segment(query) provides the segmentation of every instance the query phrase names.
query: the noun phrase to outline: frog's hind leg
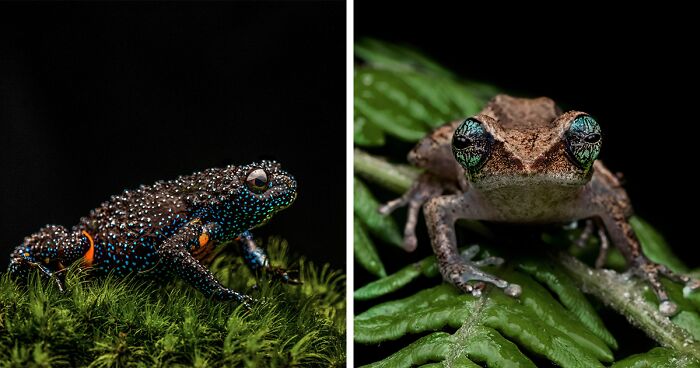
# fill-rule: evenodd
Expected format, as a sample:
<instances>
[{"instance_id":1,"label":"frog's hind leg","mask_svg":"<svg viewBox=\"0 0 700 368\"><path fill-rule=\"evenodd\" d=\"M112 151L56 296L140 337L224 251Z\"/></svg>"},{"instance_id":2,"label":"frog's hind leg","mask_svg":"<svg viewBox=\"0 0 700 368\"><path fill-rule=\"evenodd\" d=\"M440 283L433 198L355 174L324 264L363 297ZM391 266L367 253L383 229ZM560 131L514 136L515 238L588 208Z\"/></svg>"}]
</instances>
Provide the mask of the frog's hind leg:
<instances>
[{"instance_id":1,"label":"frog's hind leg","mask_svg":"<svg viewBox=\"0 0 700 368\"><path fill-rule=\"evenodd\" d=\"M427 200L440 195L446 190L445 185L432 175L428 173L424 173L412 184L411 188L400 197L390 201L379 208L379 212L384 215L388 215L396 209L404 206L408 206L408 217L404 227L404 232L403 247L406 251L411 252L415 250L417 246L417 240L415 230L417 223L420 209Z\"/></svg>"},{"instance_id":2,"label":"frog's hind leg","mask_svg":"<svg viewBox=\"0 0 700 368\"><path fill-rule=\"evenodd\" d=\"M694 279L688 276L675 273L663 265L653 262L644 255L637 237L628 221L626 214L618 207L614 207L600 216L610 237L626 259L631 272L646 280L649 284L659 300L659 311L663 314L669 316L675 315L678 309L676 304L670 300L666 291L660 280L662 275L674 281L686 284L684 292L688 293L700 289L700 281Z\"/></svg>"},{"instance_id":3,"label":"frog's hind leg","mask_svg":"<svg viewBox=\"0 0 700 368\"><path fill-rule=\"evenodd\" d=\"M513 284L481 270L481 266L503 263L500 258L490 258L480 261L471 261L479 249L472 247L460 255L457 246L454 226L456 219L475 219L479 217L477 212L465 199L463 195L459 194L433 198L424 205L424 211L433 249L438 261L439 268L444 279L452 283L463 291L477 295L481 293L481 282L489 283L504 290L507 295L514 296L520 296L521 288L518 284ZM476 280L477 284L469 283Z\"/></svg>"},{"instance_id":4,"label":"frog's hind leg","mask_svg":"<svg viewBox=\"0 0 700 368\"><path fill-rule=\"evenodd\" d=\"M44 227L37 232L25 238L22 244L16 248L12 254L8 272L25 282L31 270L38 269L43 279L54 281L61 292L65 291L64 281L65 275L65 265L68 265L82 257L91 247L90 241L80 232L76 231L70 232L63 226L49 225Z\"/></svg>"},{"instance_id":5,"label":"frog's hind leg","mask_svg":"<svg viewBox=\"0 0 700 368\"><path fill-rule=\"evenodd\" d=\"M22 255L18 257L13 257L10 261L8 272L23 282L26 282L30 271L34 269L39 269L42 279L53 281L56 285L60 292L65 292L65 284L64 269L59 269L54 272L44 265L35 261L33 258Z\"/></svg>"},{"instance_id":6,"label":"frog's hind leg","mask_svg":"<svg viewBox=\"0 0 700 368\"><path fill-rule=\"evenodd\" d=\"M201 264L190 252L191 248L195 248L206 239L207 240L212 229L218 226L214 224L203 224L198 219L190 222L159 246L157 250L161 265L169 272L178 276L207 296L216 300L227 301L233 300L242 304L249 309L253 299L246 295L224 287L206 267Z\"/></svg>"}]
</instances>

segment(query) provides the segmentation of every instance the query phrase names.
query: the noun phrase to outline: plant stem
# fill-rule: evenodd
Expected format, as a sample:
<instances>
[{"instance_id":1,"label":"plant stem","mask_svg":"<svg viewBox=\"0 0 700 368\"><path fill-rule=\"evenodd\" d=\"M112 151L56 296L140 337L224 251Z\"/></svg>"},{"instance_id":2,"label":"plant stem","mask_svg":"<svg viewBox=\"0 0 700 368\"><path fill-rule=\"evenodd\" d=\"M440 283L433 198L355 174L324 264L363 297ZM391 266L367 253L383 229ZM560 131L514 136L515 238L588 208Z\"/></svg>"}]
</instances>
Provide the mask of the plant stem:
<instances>
[{"instance_id":1,"label":"plant stem","mask_svg":"<svg viewBox=\"0 0 700 368\"><path fill-rule=\"evenodd\" d=\"M383 159L369 154L357 148L354 151L354 166L355 174L384 187L397 193L402 193L409 189L414 180L418 177L420 171L408 165L399 165L390 163Z\"/></svg>"},{"instance_id":2,"label":"plant stem","mask_svg":"<svg viewBox=\"0 0 700 368\"><path fill-rule=\"evenodd\" d=\"M653 339L663 346L671 348L700 360L700 342L694 342L693 337L685 330L675 324L667 317L660 314L656 306L646 300L643 296L643 286L639 281L630 279L626 275L604 269L596 270L592 269L577 259L567 254L562 253L558 258L559 262L586 293L592 294L608 306L627 318L630 323L642 330Z\"/></svg>"}]
</instances>

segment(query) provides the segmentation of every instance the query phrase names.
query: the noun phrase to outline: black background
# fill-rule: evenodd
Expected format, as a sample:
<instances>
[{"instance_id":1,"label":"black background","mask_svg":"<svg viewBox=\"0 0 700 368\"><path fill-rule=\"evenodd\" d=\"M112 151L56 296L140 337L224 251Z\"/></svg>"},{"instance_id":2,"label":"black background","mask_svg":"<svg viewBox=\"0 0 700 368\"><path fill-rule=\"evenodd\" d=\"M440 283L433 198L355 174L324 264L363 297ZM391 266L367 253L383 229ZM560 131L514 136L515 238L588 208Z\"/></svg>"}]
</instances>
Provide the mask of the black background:
<instances>
[{"instance_id":1,"label":"black background","mask_svg":"<svg viewBox=\"0 0 700 368\"><path fill-rule=\"evenodd\" d=\"M559 7L537 8L530 2L517 9L500 2L493 8L478 3L432 2L418 6L381 5L376 2L356 2L355 7L355 39L374 38L416 48L464 78L489 83L510 94L526 97L549 96L565 110L585 111L594 116L603 128L603 145L600 157L611 170L624 173L627 190L637 213L661 231L679 257L691 267L700 267L699 247L697 239L697 204L698 110L697 92L699 59L695 50L696 41L691 30L697 22L688 10L634 7L622 8L618 11L573 6L566 10ZM649 350L655 344L639 330L631 329L625 319L611 310L602 310L602 317L619 342L620 348L615 353L617 358ZM421 215L417 230L419 245L414 253L408 254L388 244L378 244L377 248L389 273L432 254ZM355 345L355 363L361 365L382 359L415 339L408 338L375 346ZM386 154L387 148L400 160L413 145L391 140L380 152ZM416 288L434 286L434 280L419 279L414 287L400 291L383 300L412 296ZM360 267L355 267L355 286L359 287L375 279ZM355 302L356 315L378 302ZM506 256L511 252L541 252L545 249L501 249ZM395 194L375 189L381 202L393 198ZM401 225L405 219L405 210L399 210L395 217ZM549 366L545 360L539 360L537 366ZM475 239L461 239L467 244Z\"/></svg>"},{"instance_id":2,"label":"black background","mask_svg":"<svg viewBox=\"0 0 700 368\"><path fill-rule=\"evenodd\" d=\"M595 117L603 129L603 145L600 157L612 171L624 173L628 192L637 213L658 228L670 242L676 253L692 266L700 266L698 241L693 240L697 226L697 183L695 179L699 150L697 95L699 59L691 32L693 21L685 17L682 8L673 10L634 8L616 14L609 9L571 9L565 13L557 13L557 8L534 9L480 8L473 1L463 8L444 5L388 7L382 8L373 3L358 2L355 7L355 38L369 37L415 47L465 78L492 84L511 94L528 97L547 96L554 99L563 109L585 111Z\"/></svg>"},{"instance_id":3,"label":"black background","mask_svg":"<svg viewBox=\"0 0 700 368\"><path fill-rule=\"evenodd\" d=\"M293 206L277 215L268 225L256 231L256 236L280 235L289 241L291 250L319 261L331 261L336 268L345 268L345 73L345 4L339 3L219 3L197 4L173 3L128 4L3 4L0 8L0 178L0 264L7 264L9 252L26 236L48 223L72 226L92 208L122 190L208 168L247 163L264 158L276 159L298 179L298 198Z\"/></svg>"}]
</instances>

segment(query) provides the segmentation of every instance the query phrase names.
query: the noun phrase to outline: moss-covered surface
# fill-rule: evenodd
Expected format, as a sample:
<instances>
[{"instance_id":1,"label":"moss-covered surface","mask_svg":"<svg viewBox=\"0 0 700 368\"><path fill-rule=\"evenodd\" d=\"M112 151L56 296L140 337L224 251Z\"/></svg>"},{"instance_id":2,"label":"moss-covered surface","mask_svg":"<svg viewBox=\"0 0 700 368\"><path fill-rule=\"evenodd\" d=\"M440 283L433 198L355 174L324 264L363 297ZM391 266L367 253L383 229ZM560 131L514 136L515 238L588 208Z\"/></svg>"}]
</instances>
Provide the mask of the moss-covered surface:
<instances>
[{"instance_id":1,"label":"moss-covered surface","mask_svg":"<svg viewBox=\"0 0 700 368\"><path fill-rule=\"evenodd\" d=\"M283 285L261 278L255 291L256 279L235 254L221 254L210 267L227 287L246 292L259 301L249 311L236 304L211 301L192 288L180 282L164 285L132 278L120 279L109 277L95 279L79 268L72 266L67 275L66 285L69 291L62 294L55 287L32 278L27 286L20 285L5 273L0 275L0 366L215 366L275 367L308 366L345 366L345 276L327 266L320 267L302 258L290 266L299 270L304 283L300 286ZM273 239L268 246L274 265L286 265L286 242Z\"/></svg>"}]
</instances>

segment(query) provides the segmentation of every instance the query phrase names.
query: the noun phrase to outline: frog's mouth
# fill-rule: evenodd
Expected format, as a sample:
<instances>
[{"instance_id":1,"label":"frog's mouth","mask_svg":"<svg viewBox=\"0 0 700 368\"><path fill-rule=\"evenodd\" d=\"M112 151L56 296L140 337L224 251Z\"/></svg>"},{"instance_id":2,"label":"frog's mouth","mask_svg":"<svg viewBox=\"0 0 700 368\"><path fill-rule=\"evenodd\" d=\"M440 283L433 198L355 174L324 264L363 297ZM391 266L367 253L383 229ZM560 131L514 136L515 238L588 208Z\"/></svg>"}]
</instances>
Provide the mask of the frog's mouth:
<instances>
[{"instance_id":1,"label":"frog's mouth","mask_svg":"<svg viewBox=\"0 0 700 368\"><path fill-rule=\"evenodd\" d=\"M276 175L270 184L269 188L262 194L262 196L266 202L271 202L270 204L274 211L275 212L288 208L295 200L297 196L296 187L297 185L295 180L292 176L286 175Z\"/></svg>"},{"instance_id":2,"label":"frog's mouth","mask_svg":"<svg viewBox=\"0 0 700 368\"><path fill-rule=\"evenodd\" d=\"M256 225L252 228L257 228L262 226L266 224L273 218L274 214L287 208L294 202L297 196L297 192L294 190L289 191L283 191L277 195L273 194L269 194L267 200L272 202L270 206L272 210L268 212L262 220ZM262 196L268 195L269 190L264 195Z\"/></svg>"},{"instance_id":3,"label":"frog's mouth","mask_svg":"<svg viewBox=\"0 0 700 368\"><path fill-rule=\"evenodd\" d=\"M568 174L564 173L563 174L553 175L542 174L536 175L494 175L482 177L475 180L471 180L472 185L478 189L494 190L502 188L521 188L521 190L526 190L536 188L579 188L583 186L589 181L589 177L583 177L572 173Z\"/></svg>"}]
</instances>

